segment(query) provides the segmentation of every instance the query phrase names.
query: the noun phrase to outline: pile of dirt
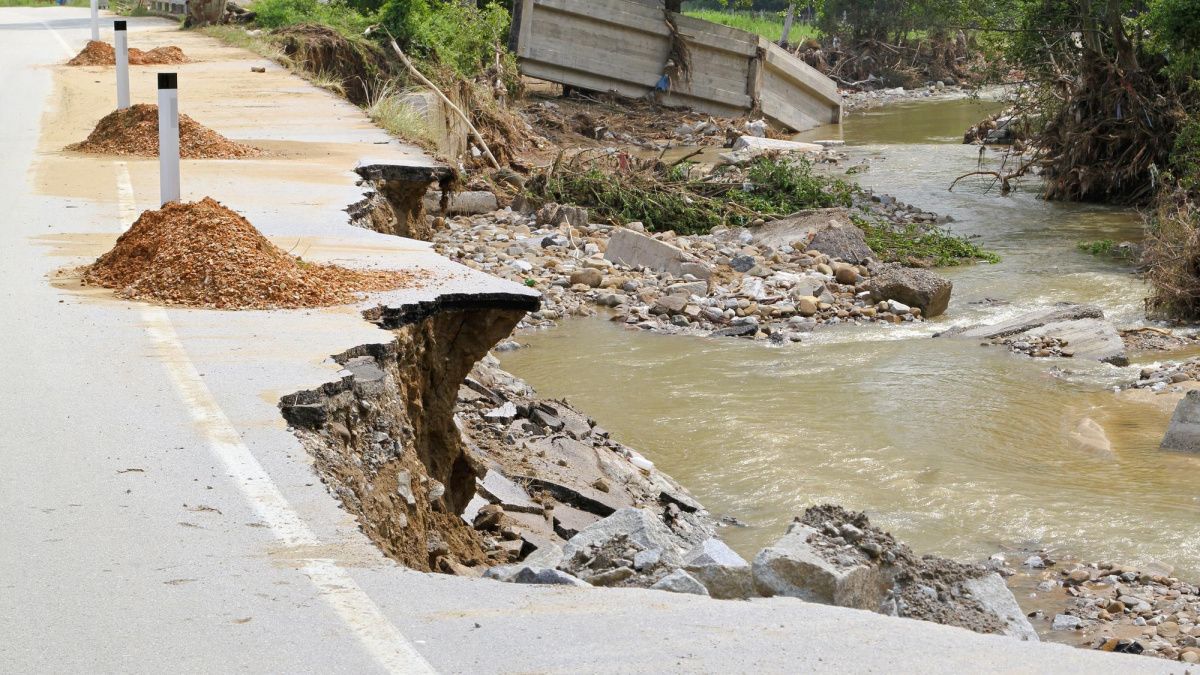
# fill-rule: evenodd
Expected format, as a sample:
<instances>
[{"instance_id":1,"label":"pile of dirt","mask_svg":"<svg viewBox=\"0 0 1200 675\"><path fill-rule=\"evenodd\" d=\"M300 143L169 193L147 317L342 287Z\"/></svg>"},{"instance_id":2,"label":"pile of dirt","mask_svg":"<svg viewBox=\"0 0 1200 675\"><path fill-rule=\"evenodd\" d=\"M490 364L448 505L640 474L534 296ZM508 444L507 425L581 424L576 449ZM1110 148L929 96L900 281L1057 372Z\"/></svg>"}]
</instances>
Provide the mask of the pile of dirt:
<instances>
[{"instance_id":1,"label":"pile of dirt","mask_svg":"<svg viewBox=\"0 0 1200 675\"><path fill-rule=\"evenodd\" d=\"M415 284L419 277L406 271L362 271L304 262L273 245L243 217L208 197L196 203L171 203L156 211L145 211L112 249L83 271L83 283L115 289L121 297L171 304L224 309L259 309L315 307L356 302L360 292L386 290Z\"/></svg>"},{"instance_id":2,"label":"pile of dirt","mask_svg":"<svg viewBox=\"0 0 1200 675\"><path fill-rule=\"evenodd\" d=\"M135 48L129 48L129 65L169 65L186 63L190 61L180 48L175 46L165 46L146 51ZM116 64L115 51L112 45L99 41L90 40L81 52L69 61L67 65L76 66L112 66Z\"/></svg>"},{"instance_id":3,"label":"pile of dirt","mask_svg":"<svg viewBox=\"0 0 1200 675\"><path fill-rule=\"evenodd\" d=\"M67 150L99 154L143 156L154 157L158 155L158 107L152 104L137 104L127 109L114 111L100 120L95 128L85 141L68 146ZM232 141L181 113L179 119L180 157L187 159L227 159L257 156L263 153L259 149Z\"/></svg>"}]
</instances>

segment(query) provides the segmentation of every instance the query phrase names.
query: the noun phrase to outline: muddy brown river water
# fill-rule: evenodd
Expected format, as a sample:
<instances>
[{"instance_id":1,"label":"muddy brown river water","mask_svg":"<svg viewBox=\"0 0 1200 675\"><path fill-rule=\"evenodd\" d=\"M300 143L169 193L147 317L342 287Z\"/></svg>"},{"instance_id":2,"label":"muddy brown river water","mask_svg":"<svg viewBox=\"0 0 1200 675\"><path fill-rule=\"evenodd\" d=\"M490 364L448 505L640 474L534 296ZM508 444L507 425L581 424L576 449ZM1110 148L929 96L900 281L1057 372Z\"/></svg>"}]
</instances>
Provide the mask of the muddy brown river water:
<instances>
[{"instance_id":1,"label":"muddy brown river water","mask_svg":"<svg viewBox=\"0 0 1200 675\"><path fill-rule=\"evenodd\" d=\"M946 191L952 179L976 166L979 147L961 145L961 131L997 105L973 100L902 104L848 118L839 135L823 128L809 137L843 137L863 185L955 219L949 227L1000 253L1002 262L940 270L955 281L953 301L947 314L923 325L831 328L808 335L803 343L780 347L742 340L650 335L598 318L565 321L559 328L521 338L530 348L502 355L503 365L548 396L568 398L693 491L714 513L732 515L748 525L723 529L722 536L747 557L782 534L787 522L807 505L828 501L867 511L871 518L920 550L974 561L1007 547L1047 547L1087 559L1136 564L1157 561L1173 565L1180 576L1200 579L1200 458L1157 450L1173 405L1160 396L1113 394L1112 386L1136 378L1139 359L1129 369L1066 359L1037 361L973 343L930 337L948 326L998 320L1061 300L1099 304L1121 327L1141 323L1142 284L1127 265L1086 255L1075 246L1080 240L1140 238L1140 224L1132 212L1093 206L1046 203L1035 198L1033 184L1009 198L985 192L980 181ZM1112 446L1111 454L1079 446L1071 434L1085 418L1100 424Z\"/></svg>"}]
</instances>

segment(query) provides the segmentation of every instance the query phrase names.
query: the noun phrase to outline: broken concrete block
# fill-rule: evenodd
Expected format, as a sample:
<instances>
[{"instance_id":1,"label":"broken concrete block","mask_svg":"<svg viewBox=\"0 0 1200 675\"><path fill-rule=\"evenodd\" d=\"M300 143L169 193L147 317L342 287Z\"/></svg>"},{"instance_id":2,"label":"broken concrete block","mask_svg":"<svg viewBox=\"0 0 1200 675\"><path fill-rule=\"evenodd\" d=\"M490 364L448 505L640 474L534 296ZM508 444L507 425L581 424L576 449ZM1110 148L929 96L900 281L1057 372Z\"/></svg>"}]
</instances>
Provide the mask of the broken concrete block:
<instances>
[{"instance_id":1,"label":"broken concrete block","mask_svg":"<svg viewBox=\"0 0 1200 675\"><path fill-rule=\"evenodd\" d=\"M1018 604L1013 594L1008 588L1003 578L993 573L976 579L969 579L963 582L962 586L983 609L999 618L1006 626L1005 634L1026 641L1040 641L1037 633Z\"/></svg>"},{"instance_id":2,"label":"broken concrete block","mask_svg":"<svg viewBox=\"0 0 1200 675\"><path fill-rule=\"evenodd\" d=\"M506 424L512 422L515 418L518 412L516 405L512 402L507 402L502 405L489 411L484 414L484 418L491 422L497 422Z\"/></svg>"},{"instance_id":3,"label":"broken concrete block","mask_svg":"<svg viewBox=\"0 0 1200 675\"><path fill-rule=\"evenodd\" d=\"M1185 396L1177 405L1165 435L1160 445L1161 449L1187 452L1200 453L1200 390L1191 390Z\"/></svg>"},{"instance_id":4,"label":"broken concrete block","mask_svg":"<svg viewBox=\"0 0 1200 675\"><path fill-rule=\"evenodd\" d=\"M676 544L674 536L664 523L652 513L646 510L634 508L623 508L609 516L585 528L569 540L564 547L564 558L571 561L578 552L586 555L589 547L601 548L608 542L621 536L645 549L659 548L663 551L662 562L672 566L679 566L682 562L682 557Z\"/></svg>"},{"instance_id":5,"label":"broken concrete block","mask_svg":"<svg viewBox=\"0 0 1200 675\"><path fill-rule=\"evenodd\" d=\"M813 143L791 141L744 135L734 142L731 150L735 153L748 152L758 154L770 152L784 152L815 153L823 151L823 146Z\"/></svg>"},{"instance_id":6,"label":"broken concrete block","mask_svg":"<svg viewBox=\"0 0 1200 675\"><path fill-rule=\"evenodd\" d=\"M476 494L469 502L460 517L468 524L472 524L480 509L489 504L488 500Z\"/></svg>"},{"instance_id":7,"label":"broken concrete block","mask_svg":"<svg viewBox=\"0 0 1200 675\"><path fill-rule=\"evenodd\" d=\"M743 599L755 595L750 565L723 542L715 538L709 538L684 555L684 569L705 586L709 595L721 599Z\"/></svg>"},{"instance_id":8,"label":"broken concrete block","mask_svg":"<svg viewBox=\"0 0 1200 675\"><path fill-rule=\"evenodd\" d=\"M563 557L563 552L562 547L552 543L547 543L528 555L523 562L526 565L533 567L556 568L561 564Z\"/></svg>"},{"instance_id":9,"label":"broken concrete block","mask_svg":"<svg viewBox=\"0 0 1200 675\"><path fill-rule=\"evenodd\" d=\"M709 594L705 586L686 571L679 569L666 576L651 586L652 589L678 593L705 595Z\"/></svg>"},{"instance_id":10,"label":"broken concrete block","mask_svg":"<svg viewBox=\"0 0 1200 675\"><path fill-rule=\"evenodd\" d=\"M615 264L621 264L632 268L641 267L661 273L667 273L677 277L683 275L682 265L686 262L696 262L682 250L672 245L628 229L621 228L613 231L603 258Z\"/></svg>"},{"instance_id":11,"label":"broken concrete block","mask_svg":"<svg viewBox=\"0 0 1200 675\"><path fill-rule=\"evenodd\" d=\"M484 578L494 579L511 583L530 584L565 585L580 587L589 587L587 583L567 573L553 568L524 565L493 567L483 574Z\"/></svg>"},{"instance_id":12,"label":"broken concrete block","mask_svg":"<svg viewBox=\"0 0 1200 675\"><path fill-rule=\"evenodd\" d=\"M443 212L441 208L441 191L430 191L423 196L423 206L428 213L438 215L475 215L493 212L499 209L497 198L493 193L485 191L470 191L458 192L448 195L448 208Z\"/></svg>"},{"instance_id":13,"label":"broken concrete block","mask_svg":"<svg viewBox=\"0 0 1200 675\"><path fill-rule=\"evenodd\" d=\"M808 543L808 538L817 532L812 528L795 522L785 535L772 546L764 549L755 558L752 565L753 584L756 591L763 596L781 596L796 597L807 601L851 607L876 611L882 604L891 585L890 575L876 567L862 564L839 565L826 559Z\"/></svg>"},{"instance_id":14,"label":"broken concrete block","mask_svg":"<svg viewBox=\"0 0 1200 675\"><path fill-rule=\"evenodd\" d=\"M488 470L483 479L476 479L478 492L493 503L500 504L506 512L520 512L538 514L544 513L544 508L531 500L528 494L524 489L495 470Z\"/></svg>"}]
</instances>

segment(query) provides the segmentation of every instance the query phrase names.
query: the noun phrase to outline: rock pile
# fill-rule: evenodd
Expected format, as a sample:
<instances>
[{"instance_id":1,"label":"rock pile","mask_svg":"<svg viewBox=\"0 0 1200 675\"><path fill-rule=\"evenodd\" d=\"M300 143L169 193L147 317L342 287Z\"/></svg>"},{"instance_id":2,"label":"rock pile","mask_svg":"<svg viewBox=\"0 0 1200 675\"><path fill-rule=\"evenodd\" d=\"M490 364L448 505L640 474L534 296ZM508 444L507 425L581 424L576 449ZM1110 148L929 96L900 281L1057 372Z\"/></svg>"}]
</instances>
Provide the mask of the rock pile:
<instances>
[{"instance_id":1,"label":"rock pile","mask_svg":"<svg viewBox=\"0 0 1200 675\"><path fill-rule=\"evenodd\" d=\"M1193 358L1185 361L1156 364L1142 368L1138 380L1129 385L1132 388L1147 388L1157 391L1162 391L1171 385L1200 380L1200 359Z\"/></svg>"},{"instance_id":2,"label":"rock pile","mask_svg":"<svg viewBox=\"0 0 1200 675\"><path fill-rule=\"evenodd\" d=\"M129 108L115 111L102 118L85 141L68 146L67 150L98 154L156 157L158 153L158 106L151 104L135 104ZM232 141L181 113L179 117L179 142L180 156L185 159L227 159L258 156L263 152L256 148Z\"/></svg>"},{"instance_id":3,"label":"rock pile","mask_svg":"<svg viewBox=\"0 0 1200 675\"><path fill-rule=\"evenodd\" d=\"M1037 611L1031 617L1055 639L1065 640L1068 634L1076 637L1076 643L1102 650L1156 656L1192 664L1200 663L1200 588L1172 576L1169 567L1148 570L1106 562L1099 563L1055 562L1037 556L1040 562L1036 579L1038 593L1055 599L1062 611Z\"/></svg>"},{"instance_id":4,"label":"rock pile","mask_svg":"<svg viewBox=\"0 0 1200 675\"><path fill-rule=\"evenodd\" d=\"M189 61L181 49L175 46L164 46L145 51L135 48L128 48L129 65L170 65L187 63ZM76 66L111 66L116 64L115 51L112 45L104 42L89 40L81 52L69 61L67 65Z\"/></svg>"},{"instance_id":5,"label":"rock pile","mask_svg":"<svg viewBox=\"0 0 1200 675\"><path fill-rule=\"evenodd\" d=\"M241 216L210 198L193 203L171 202L159 210L145 211L109 252L83 270L83 283L115 289L121 297L169 304L224 309L254 309L312 307L356 302L362 292L384 290L415 284L420 278L412 272L352 270L335 266L306 263L275 246Z\"/></svg>"},{"instance_id":6,"label":"rock pile","mask_svg":"<svg viewBox=\"0 0 1200 675\"><path fill-rule=\"evenodd\" d=\"M606 308L627 325L647 330L767 339L781 343L802 340L801 335L822 324L918 321L946 310L952 284L928 270L874 264L862 231L851 223L847 209L818 211L754 228L718 229L707 235L648 234L639 222L620 227L588 222L586 209L549 205L529 215L508 210L436 221L433 242L440 253L469 266L537 288L543 292L543 308L527 317L526 327L547 326L566 316L594 314L596 306Z\"/></svg>"}]
</instances>

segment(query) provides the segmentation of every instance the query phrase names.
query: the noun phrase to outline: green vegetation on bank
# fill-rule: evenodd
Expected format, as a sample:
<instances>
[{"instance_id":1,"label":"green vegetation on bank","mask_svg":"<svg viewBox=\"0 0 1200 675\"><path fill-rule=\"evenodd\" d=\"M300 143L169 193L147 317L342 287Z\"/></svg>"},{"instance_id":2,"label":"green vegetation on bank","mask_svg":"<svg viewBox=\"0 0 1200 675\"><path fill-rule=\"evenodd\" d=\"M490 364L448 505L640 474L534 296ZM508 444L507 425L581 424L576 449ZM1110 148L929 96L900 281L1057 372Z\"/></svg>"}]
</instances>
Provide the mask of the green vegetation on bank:
<instances>
[{"instance_id":1,"label":"green vegetation on bank","mask_svg":"<svg viewBox=\"0 0 1200 675\"><path fill-rule=\"evenodd\" d=\"M702 9L685 10L686 15L694 18L724 25L759 35L777 43L781 39L784 25L784 16L776 12L768 12L761 15L757 12ZM814 26L794 22L788 42L797 43L810 38L815 38L818 33Z\"/></svg>"},{"instance_id":2,"label":"green vegetation on bank","mask_svg":"<svg viewBox=\"0 0 1200 675\"><path fill-rule=\"evenodd\" d=\"M778 219L808 209L850 207L860 190L856 185L836 177L815 173L809 160L763 156L741 169L725 168L706 176L693 178L687 164L664 165L654 162L639 163L624 171L605 160L560 162L534 177L527 186L527 196L535 203L555 202L585 206L602 219L622 223L640 221L651 231L672 230L680 234L707 234L717 227L747 226L758 220ZM965 239L928 224L898 225L874 218L868 210L853 218L866 235L867 243L882 261L912 264L945 266L977 261L998 262L1000 258Z\"/></svg>"},{"instance_id":3,"label":"green vegetation on bank","mask_svg":"<svg viewBox=\"0 0 1200 675\"><path fill-rule=\"evenodd\" d=\"M855 224L864 231L867 244L882 261L927 266L954 266L977 261L997 264L1001 259L996 253L983 249L966 238L952 234L934 225L911 223L899 225L888 222L873 222L870 218L854 217Z\"/></svg>"},{"instance_id":4,"label":"green vegetation on bank","mask_svg":"<svg viewBox=\"0 0 1200 675\"><path fill-rule=\"evenodd\" d=\"M0 7L55 7L60 5L52 0L0 0ZM66 6L75 7L90 7L90 0L67 0Z\"/></svg>"}]
</instances>

